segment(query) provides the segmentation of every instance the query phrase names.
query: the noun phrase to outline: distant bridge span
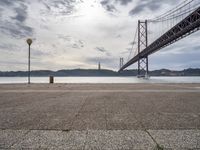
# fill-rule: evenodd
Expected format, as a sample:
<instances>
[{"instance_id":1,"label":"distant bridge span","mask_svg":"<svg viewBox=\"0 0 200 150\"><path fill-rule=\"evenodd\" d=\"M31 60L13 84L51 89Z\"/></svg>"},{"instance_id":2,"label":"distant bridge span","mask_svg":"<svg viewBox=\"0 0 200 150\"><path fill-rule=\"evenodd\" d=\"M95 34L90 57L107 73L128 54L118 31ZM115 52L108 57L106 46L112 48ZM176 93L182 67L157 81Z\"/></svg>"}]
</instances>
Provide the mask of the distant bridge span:
<instances>
[{"instance_id":1,"label":"distant bridge span","mask_svg":"<svg viewBox=\"0 0 200 150\"><path fill-rule=\"evenodd\" d=\"M199 7L196 9L185 18L169 30L161 36L156 40L149 45L148 46L148 42L147 33L148 35L147 26L148 20L147 20L143 22L139 21L138 24L138 30L139 28L138 35L138 54L135 56L124 65L121 67L119 71L123 71L124 69L137 62L138 62L138 76L144 76L141 71L142 69L145 70L145 74L148 74L148 56L165 47L170 45L183 38L199 30L200 28L200 7ZM141 62L145 62L145 69L143 68L141 68ZM145 46L145 47L141 52L141 45ZM142 42L141 38L145 39ZM140 30L142 29L143 31Z\"/></svg>"}]
</instances>

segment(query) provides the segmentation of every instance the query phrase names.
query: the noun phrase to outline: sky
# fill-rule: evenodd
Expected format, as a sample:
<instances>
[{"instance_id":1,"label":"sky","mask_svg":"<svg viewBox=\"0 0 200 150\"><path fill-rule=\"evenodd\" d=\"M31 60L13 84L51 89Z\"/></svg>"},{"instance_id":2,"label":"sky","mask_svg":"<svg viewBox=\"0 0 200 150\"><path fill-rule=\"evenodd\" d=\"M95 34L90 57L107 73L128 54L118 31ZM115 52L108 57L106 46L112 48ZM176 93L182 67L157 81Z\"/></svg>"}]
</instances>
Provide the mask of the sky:
<instances>
[{"instance_id":1,"label":"sky","mask_svg":"<svg viewBox=\"0 0 200 150\"><path fill-rule=\"evenodd\" d=\"M95 0L0 0L0 71L23 71L27 70L28 54L28 46L26 42L26 38L32 38L33 42L31 46L31 70L49 70L72 69L82 68L85 69L97 69L100 61L103 69L119 70L119 57L123 57L125 61L127 60L137 25L138 20L153 18L169 10L184 0ZM199 43L200 32L196 32L188 37L160 51L153 54L149 58L149 66L150 70L166 68L176 70L181 70L187 68L200 68L200 41ZM135 64L128 69L136 68Z\"/></svg>"}]
</instances>

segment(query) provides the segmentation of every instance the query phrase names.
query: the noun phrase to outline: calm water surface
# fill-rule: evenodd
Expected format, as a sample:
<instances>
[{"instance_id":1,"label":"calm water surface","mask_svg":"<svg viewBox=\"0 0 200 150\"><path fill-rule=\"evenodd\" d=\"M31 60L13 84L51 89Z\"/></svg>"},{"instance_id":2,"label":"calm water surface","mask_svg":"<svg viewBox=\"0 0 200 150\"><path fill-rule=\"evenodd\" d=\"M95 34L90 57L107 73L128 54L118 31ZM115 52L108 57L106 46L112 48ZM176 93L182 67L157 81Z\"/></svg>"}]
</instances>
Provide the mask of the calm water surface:
<instances>
[{"instance_id":1,"label":"calm water surface","mask_svg":"<svg viewBox=\"0 0 200 150\"><path fill-rule=\"evenodd\" d=\"M200 83L200 77L152 77L149 79L139 79L136 77L55 77L55 83ZM25 77L0 77L0 84L4 84L21 83L27 83L27 78ZM31 77L31 82L34 83L48 83L49 81L49 77Z\"/></svg>"}]
</instances>

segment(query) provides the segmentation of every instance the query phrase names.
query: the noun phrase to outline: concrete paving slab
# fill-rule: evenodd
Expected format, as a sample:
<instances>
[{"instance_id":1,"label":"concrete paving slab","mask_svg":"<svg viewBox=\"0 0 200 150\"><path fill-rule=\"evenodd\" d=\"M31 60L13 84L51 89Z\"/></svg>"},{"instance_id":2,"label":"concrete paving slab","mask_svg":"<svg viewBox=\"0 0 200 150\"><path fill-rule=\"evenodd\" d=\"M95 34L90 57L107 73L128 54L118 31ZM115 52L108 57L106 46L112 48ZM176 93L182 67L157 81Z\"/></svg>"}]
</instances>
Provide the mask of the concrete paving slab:
<instances>
[{"instance_id":1,"label":"concrete paving slab","mask_svg":"<svg viewBox=\"0 0 200 150\"><path fill-rule=\"evenodd\" d=\"M105 119L108 124L108 129L127 129L144 129L143 126L148 129L187 129L200 128L200 119L197 117L200 112L200 105L199 101L200 93L170 93L161 92L153 93L149 92L139 93L135 92L131 93L115 92L114 89L120 89L124 90L134 88L137 86L146 88L151 86L150 85L122 84L117 85L113 84L93 85L88 84L80 85L65 85L61 84L48 88L49 84L41 85L32 85L27 88L35 89L35 93L0 93L0 117L0 129L53 129L68 130L71 124L74 120L76 114L81 114L83 113L94 114L90 116L98 116L98 114L103 114L103 116L96 117L85 117L88 118L95 118L91 121L84 121L84 118L79 117L79 121L75 121L77 124L74 129L80 130L92 127L91 129L105 129L103 118L104 118L104 114L112 114ZM42 93L37 93L41 89L45 89L45 86L47 91L52 88L58 91L64 89L75 89L76 87L80 89L91 89L93 88L101 91L102 87L114 92L104 93L106 92L69 93L59 93L54 92ZM156 85L152 84L151 87L159 88L164 91L170 87L165 84L161 85ZM141 120L135 121L130 119L123 114L131 114L131 113ZM118 114L126 118L117 121L115 115ZM129 128L131 124L130 121L137 122L135 127L133 123L131 128ZM15 84L16 88L23 91L23 86L18 88ZM6 84L6 88L10 87L11 90L13 85L7 86ZM4 88L4 85L0 85L0 87ZM188 85L183 85L185 89ZM81 122L85 122L83 127ZM140 122L141 126L137 126ZM94 124L96 124L96 128L94 128Z\"/></svg>"},{"instance_id":2,"label":"concrete paving slab","mask_svg":"<svg viewBox=\"0 0 200 150\"><path fill-rule=\"evenodd\" d=\"M106 113L120 114L124 114L131 113L131 112L133 108L131 108L127 105L129 105L126 100L120 97L121 94L117 93L119 94L114 94L116 95L111 97L110 95L110 98L105 100L105 105Z\"/></svg>"},{"instance_id":3,"label":"concrete paving slab","mask_svg":"<svg viewBox=\"0 0 200 150\"><path fill-rule=\"evenodd\" d=\"M105 113L105 106L103 105L105 105L103 100L101 99L99 99L99 102L95 101L91 102L92 101L87 102L80 110L80 113Z\"/></svg>"},{"instance_id":4,"label":"concrete paving slab","mask_svg":"<svg viewBox=\"0 0 200 150\"><path fill-rule=\"evenodd\" d=\"M159 145L164 147L166 149L181 149L200 149L200 130L148 130L148 131L150 134L156 141Z\"/></svg>"},{"instance_id":5,"label":"concrete paving slab","mask_svg":"<svg viewBox=\"0 0 200 150\"><path fill-rule=\"evenodd\" d=\"M200 105L198 97L200 96L200 92L198 93L173 93L161 92L159 93L145 93L139 94L132 93L124 95L122 94L120 94L124 96L124 101L127 101L129 109L134 113L147 113L156 112L175 113L194 113L199 112Z\"/></svg>"},{"instance_id":6,"label":"concrete paving slab","mask_svg":"<svg viewBox=\"0 0 200 150\"><path fill-rule=\"evenodd\" d=\"M35 118L35 120L31 120L26 122L22 122L24 123L19 126L23 127L23 129L40 130L66 130L70 129L71 124L72 120L68 118L68 119L52 118L41 118L37 117L39 118ZM38 123L35 123L36 121ZM34 123L32 123L33 121Z\"/></svg>"},{"instance_id":7,"label":"concrete paving slab","mask_svg":"<svg viewBox=\"0 0 200 150\"><path fill-rule=\"evenodd\" d=\"M0 114L1 122L0 120L0 125L1 129L32 129L30 130L37 129L48 129L46 130L52 129L56 129L65 130L66 128L69 129L73 118L75 114L63 114L59 116L59 112L58 114L52 114L51 112L47 113L41 112L36 112L18 113L8 113L4 112Z\"/></svg>"},{"instance_id":8,"label":"concrete paving slab","mask_svg":"<svg viewBox=\"0 0 200 150\"><path fill-rule=\"evenodd\" d=\"M86 131L78 132L80 131L74 131L66 132L58 131L32 130L19 142L13 145L12 148L17 149L78 149L84 149L86 137Z\"/></svg>"},{"instance_id":9,"label":"concrete paving slab","mask_svg":"<svg viewBox=\"0 0 200 150\"><path fill-rule=\"evenodd\" d=\"M153 129L157 130L168 129L168 130L173 129L198 129L199 127L200 122L198 114L190 113L150 113L146 114L136 114L138 115L138 119L141 123L144 128L148 130L149 129Z\"/></svg>"},{"instance_id":10,"label":"concrete paving slab","mask_svg":"<svg viewBox=\"0 0 200 150\"><path fill-rule=\"evenodd\" d=\"M78 150L83 150L85 147L86 142L87 130L83 131L73 131L73 130L69 132L70 136L70 137L61 147L61 149Z\"/></svg>"},{"instance_id":11,"label":"concrete paving slab","mask_svg":"<svg viewBox=\"0 0 200 150\"><path fill-rule=\"evenodd\" d=\"M11 146L16 143L19 139L23 138L23 136L29 131L25 130L0 130L0 149L12 147Z\"/></svg>"},{"instance_id":12,"label":"concrete paving slab","mask_svg":"<svg viewBox=\"0 0 200 150\"><path fill-rule=\"evenodd\" d=\"M162 147L166 150L179 150L200 149L200 130L150 130L146 131L138 130L89 130L79 131L73 130L68 132L64 131L42 130L0 130L0 149L12 149L16 150L21 149L63 149L72 150L70 149L79 150L83 149L90 150L96 149L111 150L121 149L130 150L156 150L156 144Z\"/></svg>"},{"instance_id":13,"label":"concrete paving slab","mask_svg":"<svg viewBox=\"0 0 200 150\"><path fill-rule=\"evenodd\" d=\"M100 130L96 131L90 130L87 135L87 140L86 144L85 149L90 150L96 149L110 150L134 150L138 149L143 150L152 150L155 148L155 144L151 138L149 137L147 133L143 131L123 130L110 130L104 131Z\"/></svg>"},{"instance_id":14,"label":"concrete paving slab","mask_svg":"<svg viewBox=\"0 0 200 150\"><path fill-rule=\"evenodd\" d=\"M105 114L97 113L91 113L87 112L89 113L81 113L76 116L73 121L72 125L70 129L73 130L90 130L88 129L97 130L106 130L106 121Z\"/></svg>"},{"instance_id":15,"label":"concrete paving slab","mask_svg":"<svg viewBox=\"0 0 200 150\"><path fill-rule=\"evenodd\" d=\"M12 146L12 148L17 149L31 149L44 148L48 148L50 144L58 143L63 139L63 135L61 131L48 131L42 130L44 131L36 130L32 130L22 139L19 142ZM68 138L67 136L66 139Z\"/></svg>"},{"instance_id":16,"label":"concrete paving slab","mask_svg":"<svg viewBox=\"0 0 200 150\"><path fill-rule=\"evenodd\" d=\"M109 113L107 115L106 113L107 126L107 130L130 130L145 129L142 125L140 121L139 120L137 115L132 113L123 114L119 114Z\"/></svg>"}]
</instances>

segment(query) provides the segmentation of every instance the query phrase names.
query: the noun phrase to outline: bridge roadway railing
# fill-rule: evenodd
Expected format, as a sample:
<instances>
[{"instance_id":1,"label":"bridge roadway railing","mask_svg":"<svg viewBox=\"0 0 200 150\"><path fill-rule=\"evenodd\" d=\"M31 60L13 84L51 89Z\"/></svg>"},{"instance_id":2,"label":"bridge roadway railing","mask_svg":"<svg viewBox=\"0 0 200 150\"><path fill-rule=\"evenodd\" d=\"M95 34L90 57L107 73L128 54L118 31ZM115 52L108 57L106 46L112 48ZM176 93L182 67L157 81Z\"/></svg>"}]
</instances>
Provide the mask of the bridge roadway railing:
<instances>
[{"instance_id":1,"label":"bridge roadway railing","mask_svg":"<svg viewBox=\"0 0 200 150\"><path fill-rule=\"evenodd\" d=\"M147 56L167 46L172 44L181 39L199 30L200 28L200 7L199 7L192 13L176 25L168 31L155 41L142 51L123 66L119 71L121 71L138 61L138 60Z\"/></svg>"}]
</instances>

